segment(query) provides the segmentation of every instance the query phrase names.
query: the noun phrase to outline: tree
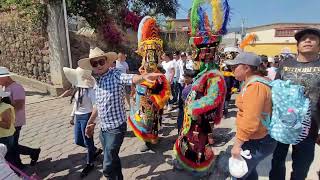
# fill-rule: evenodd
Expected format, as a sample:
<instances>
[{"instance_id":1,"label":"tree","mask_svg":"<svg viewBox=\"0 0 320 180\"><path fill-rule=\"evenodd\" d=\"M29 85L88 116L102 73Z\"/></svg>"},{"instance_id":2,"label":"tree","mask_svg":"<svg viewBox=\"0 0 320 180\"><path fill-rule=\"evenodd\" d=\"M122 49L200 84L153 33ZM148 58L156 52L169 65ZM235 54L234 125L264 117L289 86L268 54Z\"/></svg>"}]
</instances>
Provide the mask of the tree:
<instances>
[{"instance_id":1,"label":"tree","mask_svg":"<svg viewBox=\"0 0 320 180\"><path fill-rule=\"evenodd\" d=\"M96 31L104 36L107 42L113 44L121 42L121 32L127 28L131 28L137 31L139 23L143 16L148 15L154 16L159 15L170 17L175 17L176 11L178 5L177 0L162 0L160 1L146 0L83 0L66 0L67 4L67 12L73 15L78 15L84 17L92 28L96 29Z\"/></svg>"}]
</instances>

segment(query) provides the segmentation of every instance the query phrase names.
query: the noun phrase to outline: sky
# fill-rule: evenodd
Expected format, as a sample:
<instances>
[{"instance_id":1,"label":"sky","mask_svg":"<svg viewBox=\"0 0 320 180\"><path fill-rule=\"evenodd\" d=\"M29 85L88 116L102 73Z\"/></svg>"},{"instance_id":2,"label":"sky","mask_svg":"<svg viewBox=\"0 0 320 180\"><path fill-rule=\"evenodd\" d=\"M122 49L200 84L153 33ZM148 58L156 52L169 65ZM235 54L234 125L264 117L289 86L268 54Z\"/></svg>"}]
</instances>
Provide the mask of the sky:
<instances>
[{"instance_id":1,"label":"sky","mask_svg":"<svg viewBox=\"0 0 320 180\"><path fill-rule=\"evenodd\" d=\"M229 5L230 3L232 13L231 20L229 27L240 27L243 19L244 21L245 27L251 27L268 24L277 23L290 23L294 22L301 23L320 23L320 0L229 0ZM188 10L192 5L192 0L178 0L180 7L177 13L177 19L187 18L187 14ZM210 9L208 6L205 8Z\"/></svg>"}]
</instances>

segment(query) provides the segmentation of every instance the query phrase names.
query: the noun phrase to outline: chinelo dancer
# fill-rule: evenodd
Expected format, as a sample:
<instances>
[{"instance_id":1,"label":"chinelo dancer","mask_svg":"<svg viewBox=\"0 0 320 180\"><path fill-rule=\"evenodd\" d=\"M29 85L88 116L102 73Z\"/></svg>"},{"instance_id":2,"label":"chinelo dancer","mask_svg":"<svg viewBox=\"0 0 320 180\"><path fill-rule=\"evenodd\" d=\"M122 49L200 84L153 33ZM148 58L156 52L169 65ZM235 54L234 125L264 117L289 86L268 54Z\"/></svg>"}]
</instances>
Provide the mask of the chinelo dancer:
<instances>
[{"instance_id":1,"label":"chinelo dancer","mask_svg":"<svg viewBox=\"0 0 320 180\"><path fill-rule=\"evenodd\" d=\"M194 0L190 15L191 29L191 37L189 42L194 50L193 56L195 63L195 68L199 71L193 82L191 90L185 102L183 127L179 136L174 145L174 154L176 159L175 163L176 167L181 167L196 176L205 176L209 174L211 168L215 158L213 147L214 143L214 137L212 131L215 125L219 123L223 115L223 111L226 92L226 85L223 76L218 69L219 62L216 62L216 54L223 35L227 32L226 27L229 20L229 5L227 0L213 0L211 3L213 15L214 30L212 30L209 21L208 16L202 6L208 1L198 0Z\"/></svg>"},{"instance_id":2,"label":"chinelo dancer","mask_svg":"<svg viewBox=\"0 0 320 180\"><path fill-rule=\"evenodd\" d=\"M169 83L166 79L165 75L161 76L154 82L143 81L135 86L135 98L134 105L132 106L128 122L136 137L146 142L140 150L142 152L148 151L151 147L152 144L157 144L158 140L158 134L164 107L168 102L170 95L170 87ZM138 34L138 48L137 53L143 57L142 64L139 70L140 74L151 73L155 72L157 73L161 72L159 65L158 67L159 60L163 52L163 43L160 37L160 31L155 19L149 16L145 16L140 23Z\"/></svg>"}]
</instances>

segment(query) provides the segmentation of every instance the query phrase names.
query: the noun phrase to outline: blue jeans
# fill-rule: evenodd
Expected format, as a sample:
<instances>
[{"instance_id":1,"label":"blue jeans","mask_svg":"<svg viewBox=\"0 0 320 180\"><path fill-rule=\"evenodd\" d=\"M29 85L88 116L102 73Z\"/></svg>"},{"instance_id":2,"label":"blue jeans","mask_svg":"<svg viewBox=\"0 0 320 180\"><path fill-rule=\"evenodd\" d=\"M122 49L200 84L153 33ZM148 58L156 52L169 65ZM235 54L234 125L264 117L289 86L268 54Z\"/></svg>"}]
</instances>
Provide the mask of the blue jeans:
<instances>
[{"instance_id":1,"label":"blue jeans","mask_svg":"<svg viewBox=\"0 0 320 180\"><path fill-rule=\"evenodd\" d=\"M75 115L76 120L75 121L74 131L75 135L75 144L87 148L87 164L93 164L95 159L94 158L95 153L97 148L94 146L94 142L93 137L89 138L85 136L85 131L87 124L88 121L91 115L91 113L87 113L89 114L77 115Z\"/></svg>"},{"instance_id":2,"label":"blue jeans","mask_svg":"<svg viewBox=\"0 0 320 180\"><path fill-rule=\"evenodd\" d=\"M101 131L100 136L100 140L103 147L104 152L103 169L103 173L106 178L113 180L123 180L123 177L121 163L119 156L119 153L121 145L122 145L127 128L127 124L124 122L121 126L115 129L110 130L106 131Z\"/></svg>"},{"instance_id":3,"label":"blue jeans","mask_svg":"<svg viewBox=\"0 0 320 180\"><path fill-rule=\"evenodd\" d=\"M298 144L297 145L293 145L292 152L292 165L291 180L304 180L307 176L310 166L312 163L314 158L315 148L315 140L311 137L307 137L307 138ZM272 168L269 175L270 180L285 180L286 172L286 170L285 163L288 151L290 145L286 144L283 144L278 142L278 144L274 152L272 162Z\"/></svg>"},{"instance_id":4,"label":"blue jeans","mask_svg":"<svg viewBox=\"0 0 320 180\"><path fill-rule=\"evenodd\" d=\"M247 163L248 167L248 173L243 177L239 179L248 180L258 180L258 174L256 170L257 165L264 159L268 156L273 153L275 148L276 148L277 142L268 135L267 136L261 139L255 140L250 140L246 142L242 145L242 149L245 150L250 150L252 157L251 159L245 159Z\"/></svg>"}]
</instances>

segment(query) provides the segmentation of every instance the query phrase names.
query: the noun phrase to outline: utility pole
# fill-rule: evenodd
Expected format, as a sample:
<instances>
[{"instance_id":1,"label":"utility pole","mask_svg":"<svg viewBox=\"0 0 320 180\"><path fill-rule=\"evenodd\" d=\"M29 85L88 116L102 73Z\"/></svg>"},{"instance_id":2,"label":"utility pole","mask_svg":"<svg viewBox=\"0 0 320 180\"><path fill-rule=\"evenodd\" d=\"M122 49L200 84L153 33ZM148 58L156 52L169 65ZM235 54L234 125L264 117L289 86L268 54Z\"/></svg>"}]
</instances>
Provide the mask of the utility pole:
<instances>
[{"instance_id":1,"label":"utility pole","mask_svg":"<svg viewBox=\"0 0 320 180\"><path fill-rule=\"evenodd\" d=\"M241 40L243 40L245 36L246 32L245 31L245 18L241 17Z\"/></svg>"}]
</instances>

